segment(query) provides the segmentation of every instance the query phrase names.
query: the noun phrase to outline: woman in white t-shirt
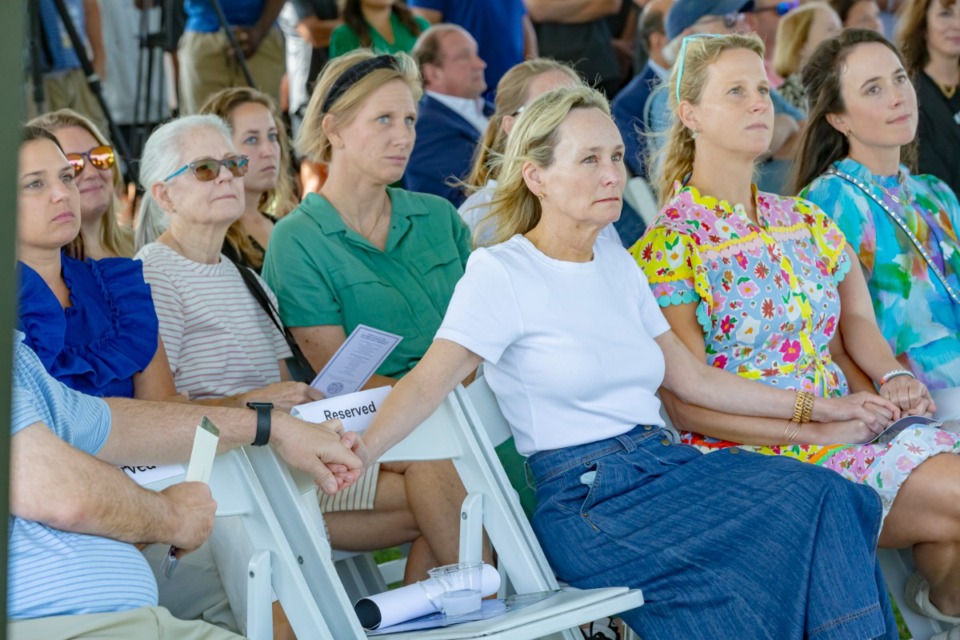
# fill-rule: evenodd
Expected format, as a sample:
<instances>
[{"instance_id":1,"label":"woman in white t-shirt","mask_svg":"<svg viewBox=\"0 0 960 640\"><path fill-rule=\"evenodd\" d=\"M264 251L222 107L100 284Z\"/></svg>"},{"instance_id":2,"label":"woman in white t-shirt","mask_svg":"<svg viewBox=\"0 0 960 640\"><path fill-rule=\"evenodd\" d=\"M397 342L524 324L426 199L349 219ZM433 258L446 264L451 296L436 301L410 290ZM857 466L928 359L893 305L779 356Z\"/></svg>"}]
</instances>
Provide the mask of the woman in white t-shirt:
<instances>
[{"instance_id":1,"label":"woman in white t-shirt","mask_svg":"<svg viewBox=\"0 0 960 640\"><path fill-rule=\"evenodd\" d=\"M663 427L657 390L661 385L694 402L724 411L823 421L856 418L878 432L897 411L888 401L866 394L840 400L818 398L810 408L804 396L747 381L695 360L669 328L641 272L622 248L597 236L619 214L625 178L622 141L604 97L592 89L578 87L553 90L531 103L519 118L507 144L492 205L499 218L497 245L473 252L435 341L419 364L394 388L364 438L345 436L369 464L433 412L442 399L480 363L537 482L537 507L532 524L557 576L578 588L622 585L643 588L646 605L622 616L644 638L855 638L896 637L896 628L874 555L881 510L876 495L815 467L734 450L708 456L673 441Z\"/></svg>"}]
</instances>

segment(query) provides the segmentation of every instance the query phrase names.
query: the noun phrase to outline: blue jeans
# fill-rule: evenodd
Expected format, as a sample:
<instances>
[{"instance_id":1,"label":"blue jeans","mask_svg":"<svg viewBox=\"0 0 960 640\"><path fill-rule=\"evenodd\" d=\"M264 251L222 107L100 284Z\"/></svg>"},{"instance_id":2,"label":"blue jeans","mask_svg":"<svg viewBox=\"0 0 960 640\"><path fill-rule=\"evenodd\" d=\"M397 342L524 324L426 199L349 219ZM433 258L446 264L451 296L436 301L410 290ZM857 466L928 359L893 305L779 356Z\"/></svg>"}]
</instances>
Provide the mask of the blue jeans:
<instances>
[{"instance_id":1,"label":"blue jeans","mask_svg":"<svg viewBox=\"0 0 960 640\"><path fill-rule=\"evenodd\" d=\"M537 506L532 525L558 578L582 588L622 585L643 589L646 604L622 616L645 640L686 638L861 640L899 637L875 554L880 521L880 504L875 493L822 469L780 457L765 457L732 448L705 456L689 446L674 444L659 427L637 427L628 434L580 446L536 453L528 461L537 483Z\"/></svg>"}]
</instances>

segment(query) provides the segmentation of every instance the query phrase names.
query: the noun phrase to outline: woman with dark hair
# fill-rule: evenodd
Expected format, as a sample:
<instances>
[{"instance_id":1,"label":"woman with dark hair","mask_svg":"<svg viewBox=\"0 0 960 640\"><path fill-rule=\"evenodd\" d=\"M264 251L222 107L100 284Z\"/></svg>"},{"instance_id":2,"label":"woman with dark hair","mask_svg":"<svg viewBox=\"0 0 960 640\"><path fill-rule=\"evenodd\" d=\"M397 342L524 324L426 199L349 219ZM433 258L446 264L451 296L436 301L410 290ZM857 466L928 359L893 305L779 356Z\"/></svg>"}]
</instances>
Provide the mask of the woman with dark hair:
<instances>
[{"instance_id":1,"label":"woman with dark hair","mask_svg":"<svg viewBox=\"0 0 960 640\"><path fill-rule=\"evenodd\" d=\"M77 183L77 167L71 163L55 135L43 127L27 126L20 148L20 182L18 190L17 256L19 288L18 327L25 335L25 343L35 351L51 375L69 387L93 396L166 400L177 395L158 329L158 322L149 287L145 282L140 261L118 257L84 261L69 256L66 251L81 233L83 198Z\"/></svg>"},{"instance_id":2,"label":"woman with dark hair","mask_svg":"<svg viewBox=\"0 0 960 640\"><path fill-rule=\"evenodd\" d=\"M410 53L419 34L431 25L426 19L414 15L402 0L342 0L342 14L343 24L336 28L330 38L330 57L334 58L359 48L368 48L378 53Z\"/></svg>"},{"instance_id":3,"label":"woman with dark hair","mask_svg":"<svg viewBox=\"0 0 960 640\"><path fill-rule=\"evenodd\" d=\"M919 112L917 130L919 145L918 168L920 172L935 175L946 183L955 194L960 193L960 80L960 3L956 0L909 0L901 9L897 40L904 59L904 65L916 85L919 103Z\"/></svg>"},{"instance_id":4,"label":"woman with dark hair","mask_svg":"<svg viewBox=\"0 0 960 640\"><path fill-rule=\"evenodd\" d=\"M857 254L866 278L878 324L898 360L932 390L960 386L960 244L957 233L960 222L960 203L946 184L932 175L913 175L908 168L917 125L917 98L896 48L880 35L866 30L850 30L821 45L804 69L803 80L810 106L807 125L799 149L795 189L832 216Z\"/></svg>"}]
</instances>

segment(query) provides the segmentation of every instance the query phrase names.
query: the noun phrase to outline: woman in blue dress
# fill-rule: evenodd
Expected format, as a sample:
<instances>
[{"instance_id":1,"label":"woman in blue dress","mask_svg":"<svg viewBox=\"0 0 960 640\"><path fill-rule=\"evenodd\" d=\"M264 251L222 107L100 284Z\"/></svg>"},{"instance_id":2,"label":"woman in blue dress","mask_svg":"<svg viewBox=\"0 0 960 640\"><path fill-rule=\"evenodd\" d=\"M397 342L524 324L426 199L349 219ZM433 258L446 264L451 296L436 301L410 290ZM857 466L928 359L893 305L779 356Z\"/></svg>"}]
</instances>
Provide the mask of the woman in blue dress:
<instances>
[{"instance_id":1,"label":"woman in blue dress","mask_svg":"<svg viewBox=\"0 0 960 640\"><path fill-rule=\"evenodd\" d=\"M55 136L42 128L29 127L19 152L17 249L19 284L18 328L25 334L25 342L35 351L51 375L73 389L95 396L162 400L177 395L158 331L158 322L148 285L144 282L141 263L125 257L82 261L69 257L63 250L80 234L81 204L74 171Z\"/></svg>"}]
</instances>

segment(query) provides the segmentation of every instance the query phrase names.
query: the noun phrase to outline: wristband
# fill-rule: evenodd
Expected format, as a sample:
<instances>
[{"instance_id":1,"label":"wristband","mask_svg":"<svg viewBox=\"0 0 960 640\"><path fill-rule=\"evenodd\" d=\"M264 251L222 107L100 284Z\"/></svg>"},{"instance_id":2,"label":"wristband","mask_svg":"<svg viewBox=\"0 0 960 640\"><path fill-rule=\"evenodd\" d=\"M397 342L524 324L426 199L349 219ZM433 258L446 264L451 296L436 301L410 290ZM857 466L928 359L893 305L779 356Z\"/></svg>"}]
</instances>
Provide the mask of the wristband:
<instances>
[{"instance_id":1,"label":"wristband","mask_svg":"<svg viewBox=\"0 0 960 640\"><path fill-rule=\"evenodd\" d=\"M267 402L247 402L246 406L257 411L257 421L256 436L251 446L264 446L269 442L271 429L271 413L274 407L273 403Z\"/></svg>"},{"instance_id":2,"label":"wristband","mask_svg":"<svg viewBox=\"0 0 960 640\"><path fill-rule=\"evenodd\" d=\"M907 376L916 379L915 373L905 369L896 369L888 372L881 377L880 382L881 387L887 383L891 380L898 377Z\"/></svg>"}]
</instances>

